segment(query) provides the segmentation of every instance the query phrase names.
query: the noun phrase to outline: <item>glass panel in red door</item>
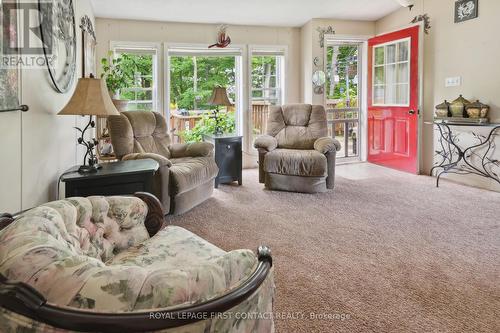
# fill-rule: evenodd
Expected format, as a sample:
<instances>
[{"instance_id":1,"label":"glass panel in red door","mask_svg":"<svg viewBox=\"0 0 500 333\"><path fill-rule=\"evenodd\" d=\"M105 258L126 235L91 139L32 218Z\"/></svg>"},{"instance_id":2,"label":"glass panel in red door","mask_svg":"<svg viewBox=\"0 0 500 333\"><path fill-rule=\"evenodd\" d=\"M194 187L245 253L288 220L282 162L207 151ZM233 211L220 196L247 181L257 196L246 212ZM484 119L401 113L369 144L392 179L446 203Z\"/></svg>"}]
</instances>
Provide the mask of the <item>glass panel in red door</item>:
<instances>
[{"instance_id":1,"label":"glass panel in red door","mask_svg":"<svg viewBox=\"0 0 500 333\"><path fill-rule=\"evenodd\" d=\"M368 84L368 161L376 164L412 173L418 173L418 135L419 117L418 113L419 103L419 41L420 25L376 37L369 40L368 59L369 63Z\"/></svg>"}]
</instances>

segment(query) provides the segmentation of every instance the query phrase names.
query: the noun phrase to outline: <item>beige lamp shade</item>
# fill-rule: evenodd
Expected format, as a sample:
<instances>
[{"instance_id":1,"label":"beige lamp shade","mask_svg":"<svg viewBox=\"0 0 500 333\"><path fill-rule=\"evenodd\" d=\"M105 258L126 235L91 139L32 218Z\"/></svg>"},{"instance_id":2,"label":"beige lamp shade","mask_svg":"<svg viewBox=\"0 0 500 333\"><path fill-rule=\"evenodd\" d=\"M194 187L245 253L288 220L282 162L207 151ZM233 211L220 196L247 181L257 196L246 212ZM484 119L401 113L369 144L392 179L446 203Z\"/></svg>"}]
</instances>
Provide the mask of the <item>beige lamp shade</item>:
<instances>
[{"instance_id":1,"label":"beige lamp shade","mask_svg":"<svg viewBox=\"0 0 500 333\"><path fill-rule=\"evenodd\" d=\"M214 87L212 95L208 103L209 105L230 106L234 105L230 102L230 101L227 95L227 92L225 87Z\"/></svg>"},{"instance_id":2,"label":"beige lamp shade","mask_svg":"<svg viewBox=\"0 0 500 333\"><path fill-rule=\"evenodd\" d=\"M93 78L80 78L74 93L67 105L57 114L60 115L75 115L105 117L112 115L119 115L119 113L115 107L111 99L104 80Z\"/></svg>"}]
</instances>

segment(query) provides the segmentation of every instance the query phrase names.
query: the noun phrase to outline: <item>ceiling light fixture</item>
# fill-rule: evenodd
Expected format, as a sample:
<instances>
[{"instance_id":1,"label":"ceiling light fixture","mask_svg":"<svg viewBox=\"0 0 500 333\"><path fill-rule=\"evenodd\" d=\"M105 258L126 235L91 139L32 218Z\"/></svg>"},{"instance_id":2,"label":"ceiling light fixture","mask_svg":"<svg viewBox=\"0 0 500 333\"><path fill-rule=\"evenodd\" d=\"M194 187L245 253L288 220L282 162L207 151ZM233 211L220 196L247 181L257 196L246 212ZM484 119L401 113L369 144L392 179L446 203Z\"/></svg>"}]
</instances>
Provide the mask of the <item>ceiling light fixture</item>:
<instances>
[{"instance_id":1,"label":"ceiling light fixture","mask_svg":"<svg viewBox=\"0 0 500 333\"><path fill-rule=\"evenodd\" d=\"M397 0L400 5L404 7L409 8L410 12L411 11L415 3L415 1L413 0Z\"/></svg>"}]
</instances>

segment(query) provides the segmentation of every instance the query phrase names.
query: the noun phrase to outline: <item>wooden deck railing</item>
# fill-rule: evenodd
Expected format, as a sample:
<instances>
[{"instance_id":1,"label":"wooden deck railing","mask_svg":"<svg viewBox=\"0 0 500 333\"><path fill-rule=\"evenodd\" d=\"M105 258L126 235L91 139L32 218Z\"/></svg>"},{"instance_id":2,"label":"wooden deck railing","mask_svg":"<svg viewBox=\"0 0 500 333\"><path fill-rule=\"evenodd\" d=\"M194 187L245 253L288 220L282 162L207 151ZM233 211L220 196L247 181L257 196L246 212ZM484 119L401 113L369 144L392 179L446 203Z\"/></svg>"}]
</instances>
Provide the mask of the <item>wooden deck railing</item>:
<instances>
[{"instance_id":1,"label":"wooden deck railing","mask_svg":"<svg viewBox=\"0 0 500 333\"><path fill-rule=\"evenodd\" d=\"M253 130L253 134L258 135L265 134L267 130L267 121L269 114L269 104L260 103L252 104L252 112Z\"/></svg>"},{"instance_id":2,"label":"wooden deck railing","mask_svg":"<svg viewBox=\"0 0 500 333\"><path fill-rule=\"evenodd\" d=\"M185 116L172 112L170 116L170 129L172 136L173 143L182 143L183 141L180 135L181 132L187 129L192 129L196 124L202 117L202 114ZM252 106L252 111L253 133L254 135L258 135L265 134L267 129L267 120L269 113L269 104L261 103L253 103Z\"/></svg>"}]
</instances>

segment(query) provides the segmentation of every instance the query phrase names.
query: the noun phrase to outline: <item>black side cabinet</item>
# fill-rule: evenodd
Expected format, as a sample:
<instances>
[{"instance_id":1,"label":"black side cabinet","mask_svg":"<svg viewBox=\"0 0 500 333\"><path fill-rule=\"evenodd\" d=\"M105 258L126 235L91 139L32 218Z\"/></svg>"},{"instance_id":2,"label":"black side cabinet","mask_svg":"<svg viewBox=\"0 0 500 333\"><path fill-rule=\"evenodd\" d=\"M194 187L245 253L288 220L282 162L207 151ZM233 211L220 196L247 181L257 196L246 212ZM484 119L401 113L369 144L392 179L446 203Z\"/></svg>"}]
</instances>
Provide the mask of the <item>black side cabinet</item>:
<instances>
[{"instance_id":1,"label":"black side cabinet","mask_svg":"<svg viewBox=\"0 0 500 333\"><path fill-rule=\"evenodd\" d=\"M242 136L238 136L230 134L225 134L221 135L204 135L204 141L213 143L215 147L215 159L216 163L219 168L219 172L215 182L215 187L217 188L219 184L230 183L237 180L239 185L242 185Z\"/></svg>"},{"instance_id":2,"label":"black side cabinet","mask_svg":"<svg viewBox=\"0 0 500 333\"><path fill-rule=\"evenodd\" d=\"M159 167L159 163L151 159L145 159L141 160L135 160L106 163L102 164L102 168L94 173L82 174L78 173L78 165L72 168L63 174L61 181L65 183L65 191L66 197L101 195L128 195L137 192L146 192L153 193L153 178Z\"/></svg>"}]
</instances>

